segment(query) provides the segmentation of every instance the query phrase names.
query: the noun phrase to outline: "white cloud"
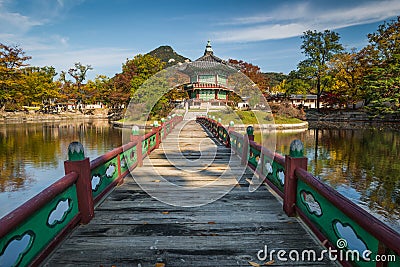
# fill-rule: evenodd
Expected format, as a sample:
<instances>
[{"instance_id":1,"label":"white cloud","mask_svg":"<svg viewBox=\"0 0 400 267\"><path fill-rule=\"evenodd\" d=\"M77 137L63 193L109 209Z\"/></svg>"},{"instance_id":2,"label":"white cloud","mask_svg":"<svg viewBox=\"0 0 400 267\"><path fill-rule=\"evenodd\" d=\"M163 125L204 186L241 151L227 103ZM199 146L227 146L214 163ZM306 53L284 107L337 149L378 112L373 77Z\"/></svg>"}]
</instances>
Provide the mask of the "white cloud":
<instances>
[{"instance_id":1,"label":"white cloud","mask_svg":"<svg viewBox=\"0 0 400 267\"><path fill-rule=\"evenodd\" d=\"M305 25L294 23L288 24L270 24L248 28L229 31L220 32L215 35L220 37L215 38L216 41L258 41L265 40L282 39L297 36L301 34L309 28Z\"/></svg>"},{"instance_id":2,"label":"white cloud","mask_svg":"<svg viewBox=\"0 0 400 267\"><path fill-rule=\"evenodd\" d=\"M64 0L57 0L57 4L58 3L60 7L64 7Z\"/></svg>"},{"instance_id":3,"label":"white cloud","mask_svg":"<svg viewBox=\"0 0 400 267\"><path fill-rule=\"evenodd\" d=\"M3 4L3 2L0 2L0 32L3 34L7 33L18 34L24 33L30 30L32 27L42 25L43 21L29 17L21 14L17 12L13 12L7 11Z\"/></svg>"},{"instance_id":4,"label":"white cloud","mask_svg":"<svg viewBox=\"0 0 400 267\"><path fill-rule=\"evenodd\" d=\"M93 67L93 71L88 72L88 78L92 80L94 74L103 74L111 76L120 71L121 65L125 62L127 58L133 58L134 53L131 49L117 48L103 47L87 49L72 49L69 47L61 48L63 47L54 47L50 50L33 51L31 54L28 50L27 54L31 55L33 57L29 64L36 66L54 66L58 72L67 70L73 66L76 61L86 65L87 63Z\"/></svg>"},{"instance_id":5,"label":"white cloud","mask_svg":"<svg viewBox=\"0 0 400 267\"><path fill-rule=\"evenodd\" d=\"M288 38L302 35L305 30L314 30L321 31L327 29L338 29L346 27L365 24L384 20L399 14L400 10L400 1L394 0L385 0L387 1L363 2L355 6L343 8L329 9L324 9L319 6L310 4L309 2L297 4L291 6L285 5L265 14L258 14L246 17L236 18L222 24L228 27L231 29L214 32L215 40L225 42L245 42L267 40Z\"/></svg>"}]
</instances>

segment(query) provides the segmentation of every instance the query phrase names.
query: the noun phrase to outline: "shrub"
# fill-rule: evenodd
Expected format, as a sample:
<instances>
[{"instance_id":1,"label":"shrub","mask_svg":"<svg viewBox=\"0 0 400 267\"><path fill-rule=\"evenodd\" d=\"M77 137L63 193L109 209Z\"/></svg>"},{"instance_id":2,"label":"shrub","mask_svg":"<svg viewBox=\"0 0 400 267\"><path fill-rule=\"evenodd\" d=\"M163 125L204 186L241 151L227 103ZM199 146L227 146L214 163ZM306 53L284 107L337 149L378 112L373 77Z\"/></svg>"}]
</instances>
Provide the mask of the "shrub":
<instances>
[{"instance_id":1,"label":"shrub","mask_svg":"<svg viewBox=\"0 0 400 267\"><path fill-rule=\"evenodd\" d=\"M284 102L280 103L269 103L272 113L277 115L279 116L283 116L291 118L297 118L302 120L306 120L306 115L303 109L299 109L293 106L291 103L287 102Z\"/></svg>"}]
</instances>

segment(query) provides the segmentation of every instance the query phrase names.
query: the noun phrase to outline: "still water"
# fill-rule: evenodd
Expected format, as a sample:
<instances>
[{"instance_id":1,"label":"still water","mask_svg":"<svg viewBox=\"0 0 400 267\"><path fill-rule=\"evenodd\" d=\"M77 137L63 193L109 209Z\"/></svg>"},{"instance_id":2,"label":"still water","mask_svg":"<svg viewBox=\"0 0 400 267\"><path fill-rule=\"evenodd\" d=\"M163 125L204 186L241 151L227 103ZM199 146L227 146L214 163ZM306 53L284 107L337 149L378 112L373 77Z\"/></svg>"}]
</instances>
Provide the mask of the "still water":
<instances>
[{"instance_id":1,"label":"still water","mask_svg":"<svg viewBox=\"0 0 400 267\"><path fill-rule=\"evenodd\" d=\"M0 217L2 217L44 189L64 175L64 162L67 158L67 153L68 145L73 141L80 141L83 145L85 149L85 155L92 159L112 149L121 145L121 131L110 127L107 121L101 120L95 120L93 121L73 121L19 124L6 124L0 125Z\"/></svg>"},{"instance_id":2,"label":"still water","mask_svg":"<svg viewBox=\"0 0 400 267\"><path fill-rule=\"evenodd\" d=\"M400 232L400 133L395 131L361 130L308 130L303 132L291 133L277 133L276 147L277 153L288 154L290 142L295 139L301 139L305 146L305 155L309 158L308 169L313 175L317 176L343 194ZM92 159L112 149L121 145L122 130L111 128L107 121L95 120L93 121L75 121L23 124L6 124L0 125L0 217L5 215L64 175L63 163L67 158L67 149L70 142L79 140L84 146L86 155ZM261 136L256 136L256 140L260 141Z\"/></svg>"},{"instance_id":3,"label":"still water","mask_svg":"<svg viewBox=\"0 0 400 267\"><path fill-rule=\"evenodd\" d=\"M300 139L304 145L304 153L308 160L308 171L366 210L386 223L400 233L400 132L391 130L373 130L369 129L345 130L326 129L322 130L315 129L294 133L277 133L276 138L276 152L284 155L289 153L289 147L291 142L296 139ZM267 142L272 136L265 135L262 142ZM260 142L261 136L255 134L255 141Z\"/></svg>"}]
</instances>

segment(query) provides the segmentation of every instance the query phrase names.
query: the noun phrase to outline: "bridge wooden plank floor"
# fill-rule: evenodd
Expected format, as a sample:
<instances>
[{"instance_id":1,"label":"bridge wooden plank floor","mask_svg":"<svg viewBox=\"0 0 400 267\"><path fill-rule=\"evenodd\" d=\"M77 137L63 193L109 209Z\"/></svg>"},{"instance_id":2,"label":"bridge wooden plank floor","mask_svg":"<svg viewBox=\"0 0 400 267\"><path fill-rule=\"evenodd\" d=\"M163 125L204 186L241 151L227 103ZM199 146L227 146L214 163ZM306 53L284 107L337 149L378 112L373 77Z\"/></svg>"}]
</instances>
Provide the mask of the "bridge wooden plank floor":
<instances>
[{"instance_id":1,"label":"bridge wooden plank floor","mask_svg":"<svg viewBox=\"0 0 400 267\"><path fill-rule=\"evenodd\" d=\"M269 260L261 261L257 259L257 252L268 246L268 251L283 249L288 253L292 248L300 252L308 248L319 252L323 249L310 235L295 218L289 218L283 213L281 202L263 185L254 192L249 192L248 188L252 173L248 170L241 174L240 160L203 130L201 126L192 121L181 123L163 142L161 147L153 152L144 162L144 166L134 170L132 175L136 178L127 177L123 185L117 187L95 211L95 218L87 225L79 226L56 250L43 265L48 266L139 266L226 266L251 266L249 261L263 264ZM330 261L316 262L303 261L295 262L281 262L274 258L273 266L338 266ZM215 201L210 201L226 191L230 191ZM147 192L154 195L163 202L151 197ZM177 153L177 146L183 154ZM157 261L164 263L156 265Z\"/></svg>"}]
</instances>

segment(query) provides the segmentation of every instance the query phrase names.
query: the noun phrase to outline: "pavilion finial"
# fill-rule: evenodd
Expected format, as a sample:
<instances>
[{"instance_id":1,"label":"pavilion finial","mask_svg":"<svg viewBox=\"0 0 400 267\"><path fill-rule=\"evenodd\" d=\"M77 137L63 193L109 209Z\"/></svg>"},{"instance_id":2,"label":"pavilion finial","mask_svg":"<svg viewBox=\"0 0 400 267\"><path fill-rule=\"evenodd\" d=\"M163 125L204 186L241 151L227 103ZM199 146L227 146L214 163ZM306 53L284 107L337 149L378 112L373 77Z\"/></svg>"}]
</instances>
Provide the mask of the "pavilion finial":
<instances>
[{"instance_id":1,"label":"pavilion finial","mask_svg":"<svg viewBox=\"0 0 400 267\"><path fill-rule=\"evenodd\" d=\"M213 50L211 45L211 41L209 40L208 40L205 51L204 55L211 54L213 54Z\"/></svg>"}]
</instances>

